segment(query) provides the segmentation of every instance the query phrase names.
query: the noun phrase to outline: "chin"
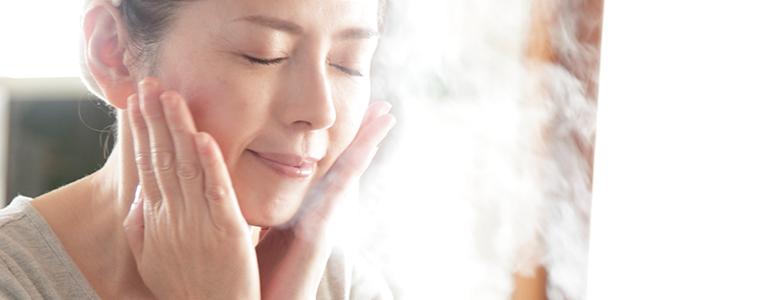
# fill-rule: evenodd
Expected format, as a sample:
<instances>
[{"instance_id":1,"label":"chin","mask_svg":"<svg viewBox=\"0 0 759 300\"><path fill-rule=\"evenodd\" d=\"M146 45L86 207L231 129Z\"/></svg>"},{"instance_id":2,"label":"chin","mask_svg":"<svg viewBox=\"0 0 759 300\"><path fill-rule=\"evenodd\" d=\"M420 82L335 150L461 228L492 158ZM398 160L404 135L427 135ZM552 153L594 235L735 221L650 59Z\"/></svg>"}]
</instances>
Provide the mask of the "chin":
<instances>
[{"instance_id":1,"label":"chin","mask_svg":"<svg viewBox=\"0 0 759 300\"><path fill-rule=\"evenodd\" d=\"M303 197L302 193L293 193L299 195L286 195L266 196L238 197L240 208L244 218L249 225L261 227L272 227L281 225L291 220L299 208L301 204Z\"/></svg>"}]
</instances>

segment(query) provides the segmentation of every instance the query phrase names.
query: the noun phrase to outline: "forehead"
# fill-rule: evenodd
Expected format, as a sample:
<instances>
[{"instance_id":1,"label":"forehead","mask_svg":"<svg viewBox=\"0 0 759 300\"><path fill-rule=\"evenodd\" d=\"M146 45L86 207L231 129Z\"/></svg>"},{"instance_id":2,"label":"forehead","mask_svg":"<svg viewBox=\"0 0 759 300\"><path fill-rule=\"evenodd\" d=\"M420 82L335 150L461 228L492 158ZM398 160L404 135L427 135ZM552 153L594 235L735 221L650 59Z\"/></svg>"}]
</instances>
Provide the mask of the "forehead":
<instances>
[{"instance_id":1,"label":"forehead","mask_svg":"<svg viewBox=\"0 0 759 300\"><path fill-rule=\"evenodd\" d=\"M195 9L196 13L202 14L198 19L203 20L225 22L260 16L290 21L301 27L306 31L319 30L339 29L346 26L358 26L376 28L378 21L378 0L211 0L200 1Z\"/></svg>"}]
</instances>

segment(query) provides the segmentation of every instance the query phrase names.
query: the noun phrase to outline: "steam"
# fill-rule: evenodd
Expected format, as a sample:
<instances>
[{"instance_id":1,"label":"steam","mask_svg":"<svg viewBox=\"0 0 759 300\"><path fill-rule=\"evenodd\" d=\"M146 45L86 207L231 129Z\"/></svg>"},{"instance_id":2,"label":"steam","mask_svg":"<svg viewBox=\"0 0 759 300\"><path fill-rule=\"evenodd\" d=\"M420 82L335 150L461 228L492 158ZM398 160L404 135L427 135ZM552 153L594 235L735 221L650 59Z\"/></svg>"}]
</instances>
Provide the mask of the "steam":
<instances>
[{"instance_id":1,"label":"steam","mask_svg":"<svg viewBox=\"0 0 759 300\"><path fill-rule=\"evenodd\" d=\"M508 299L513 291L512 273L529 275L539 263L549 270L549 298L554 299L584 299L590 198L589 166L583 155L583 146L591 145L595 131L595 104L586 98L587 87L564 67L556 65L528 65L524 56L527 38L531 0L391 0L386 30L376 54L373 69L373 98L393 103L398 124L378 153L374 165L363 178L357 216L351 220L360 240L352 245L383 272L397 299ZM572 38L575 22L570 11L559 19L562 25L552 33L563 60L585 64L598 54ZM564 5L571 10L576 0Z\"/></svg>"}]
</instances>

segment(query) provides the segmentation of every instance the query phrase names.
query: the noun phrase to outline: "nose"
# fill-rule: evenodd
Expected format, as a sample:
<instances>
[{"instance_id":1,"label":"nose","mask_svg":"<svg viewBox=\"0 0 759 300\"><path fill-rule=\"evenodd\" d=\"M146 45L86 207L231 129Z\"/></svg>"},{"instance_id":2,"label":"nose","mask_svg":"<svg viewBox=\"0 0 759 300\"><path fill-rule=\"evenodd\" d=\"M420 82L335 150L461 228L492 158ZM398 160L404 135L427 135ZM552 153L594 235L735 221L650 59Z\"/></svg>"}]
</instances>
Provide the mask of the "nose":
<instances>
[{"instance_id":1,"label":"nose","mask_svg":"<svg viewBox=\"0 0 759 300\"><path fill-rule=\"evenodd\" d=\"M292 80L287 80L283 99L279 107L279 113L281 121L287 126L312 131L329 128L335 123L336 117L335 107L332 96L330 83L327 77L327 71L325 66L316 64L310 66L296 69L291 74Z\"/></svg>"}]
</instances>

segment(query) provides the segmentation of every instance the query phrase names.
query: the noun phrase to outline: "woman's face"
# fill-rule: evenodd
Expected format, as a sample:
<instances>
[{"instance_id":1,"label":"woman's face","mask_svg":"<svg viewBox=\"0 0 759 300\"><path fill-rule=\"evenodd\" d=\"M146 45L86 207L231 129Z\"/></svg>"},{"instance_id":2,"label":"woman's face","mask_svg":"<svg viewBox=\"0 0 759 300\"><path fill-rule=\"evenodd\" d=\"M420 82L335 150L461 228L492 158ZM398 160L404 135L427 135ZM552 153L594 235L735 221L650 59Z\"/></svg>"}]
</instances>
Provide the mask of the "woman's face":
<instances>
[{"instance_id":1,"label":"woman's face","mask_svg":"<svg viewBox=\"0 0 759 300\"><path fill-rule=\"evenodd\" d=\"M308 187L320 180L355 135L368 103L370 90L369 73L370 61L378 41L377 0L207 0L190 2L179 10L172 28L162 43L155 74L166 90L176 90L186 97L199 131L208 132L215 138L223 152L243 214L250 225L271 226L283 223L294 215Z\"/></svg>"}]
</instances>

